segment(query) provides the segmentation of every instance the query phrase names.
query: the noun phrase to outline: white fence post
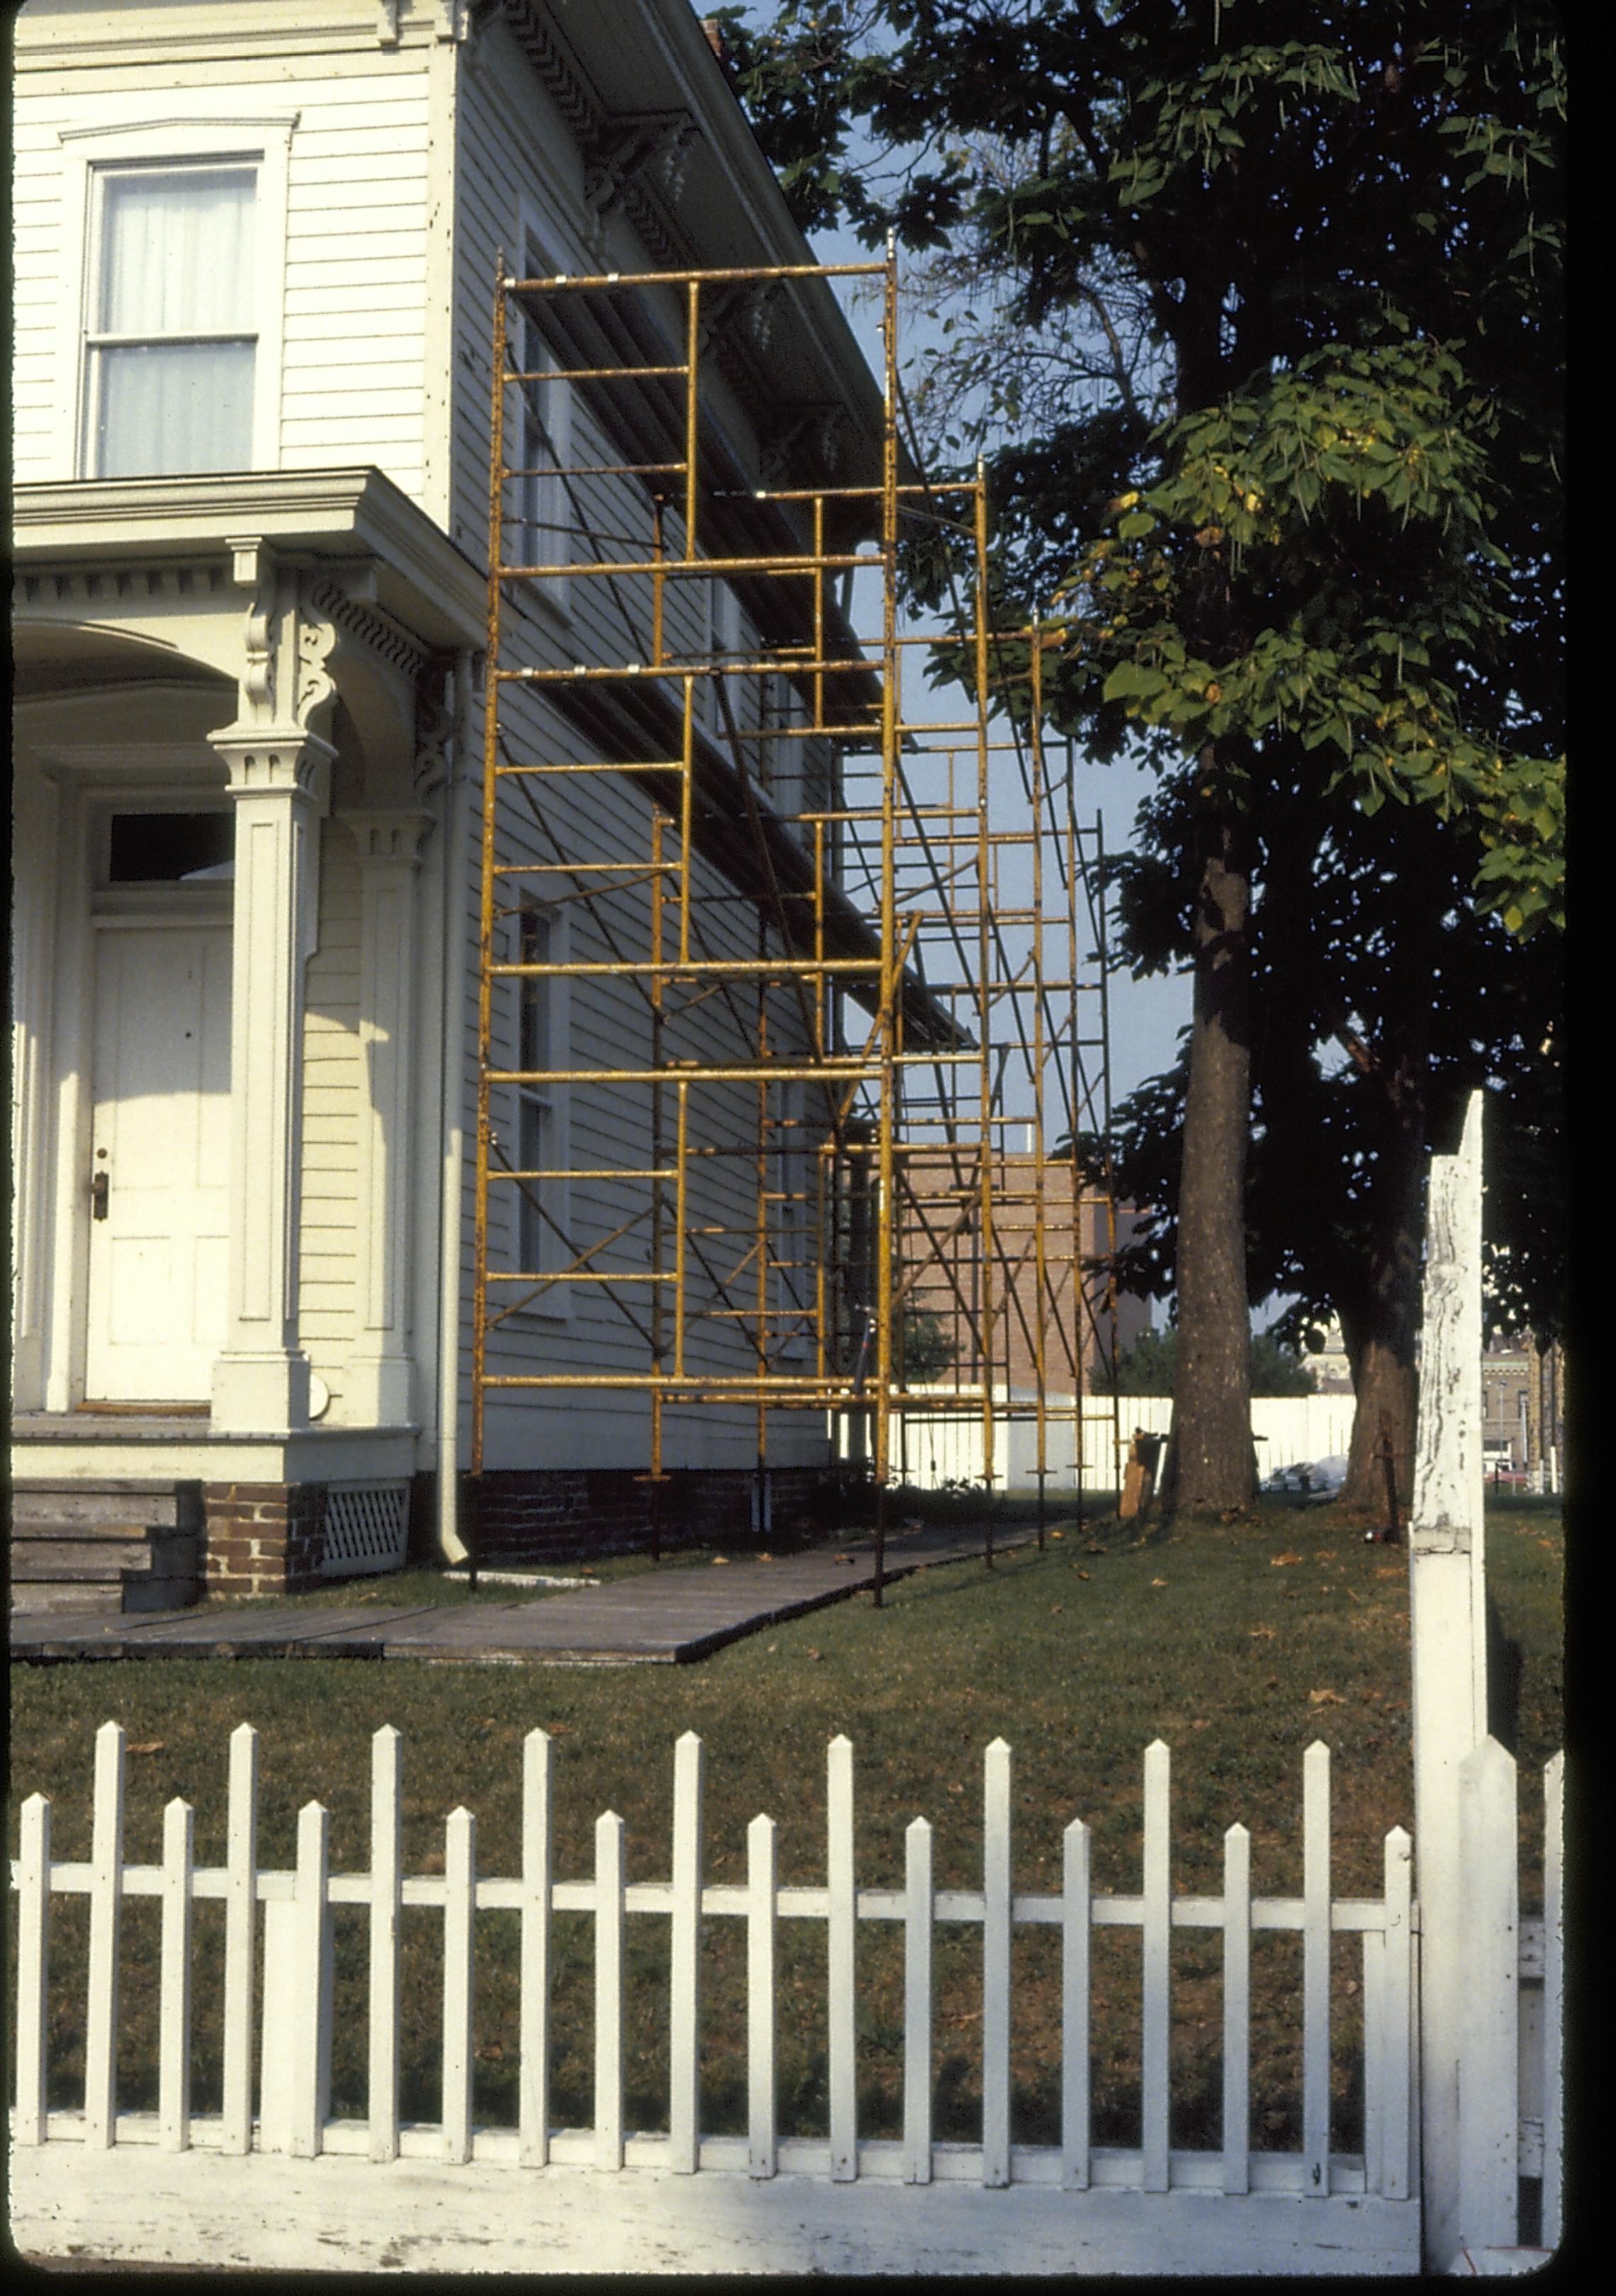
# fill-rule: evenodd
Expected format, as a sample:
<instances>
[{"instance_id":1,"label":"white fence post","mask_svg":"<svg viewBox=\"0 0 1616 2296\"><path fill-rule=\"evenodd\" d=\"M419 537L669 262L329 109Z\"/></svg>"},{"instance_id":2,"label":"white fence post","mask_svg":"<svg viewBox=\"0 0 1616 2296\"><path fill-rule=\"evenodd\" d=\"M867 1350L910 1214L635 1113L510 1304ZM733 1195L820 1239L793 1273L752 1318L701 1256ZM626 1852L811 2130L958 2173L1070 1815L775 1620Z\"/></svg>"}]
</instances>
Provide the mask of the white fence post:
<instances>
[{"instance_id":1,"label":"white fence post","mask_svg":"<svg viewBox=\"0 0 1616 2296\"><path fill-rule=\"evenodd\" d=\"M17 2072L14 2134L17 2144L33 2145L44 2141L46 2123L46 2054L51 1843L51 1802L36 1793L27 1797L21 1810L17 1924Z\"/></svg>"},{"instance_id":2,"label":"white fence post","mask_svg":"<svg viewBox=\"0 0 1616 2296\"><path fill-rule=\"evenodd\" d=\"M905 2020L903 2109L905 2182L929 2185L932 2177L933 1930L934 1915L932 1834L929 1821L917 1816L906 1831Z\"/></svg>"},{"instance_id":3,"label":"white fence post","mask_svg":"<svg viewBox=\"0 0 1616 2296\"><path fill-rule=\"evenodd\" d=\"M1431 1160L1416 1460L1409 1538L1411 1671L1417 1890L1420 1907L1420 2128L1425 2258L1430 2268L1445 2272L1460 2248L1459 2064L1464 2047L1468 1974L1459 1823L1459 1769L1486 1733L1481 1374L1481 1096L1472 1095L1457 1155Z\"/></svg>"},{"instance_id":4,"label":"white fence post","mask_svg":"<svg viewBox=\"0 0 1616 2296\"><path fill-rule=\"evenodd\" d=\"M470 1811L461 1806L449 1814L446 1826L443 2014L442 2117L444 2159L459 2164L470 2161L472 2152L472 2089L473 2062L473 1966L475 1891L475 1819Z\"/></svg>"},{"instance_id":5,"label":"white fence post","mask_svg":"<svg viewBox=\"0 0 1616 2296\"><path fill-rule=\"evenodd\" d=\"M1466 1981L1464 2023L1459 2075L1460 2179L1459 2230L1463 2245L1472 2250L1513 2247L1518 2237L1519 2113L1519 1922L1515 1762L1505 1748L1489 1736L1464 1762L1460 1777L1461 1866L1464 1897Z\"/></svg>"},{"instance_id":6,"label":"white fence post","mask_svg":"<svg viewBox=\"0 0 1616 2296\"><path fill-rule=\"evenodd\" d=\"M527 1734L523 1743L519 2099L519 2159L523 2166L538 2167L547 2162L549 2144L549 1975L552 1897L552 1781L551 1741L547 1733L537 1728Z\"/></svg>"},{"instance_id":7,"label":"white fence post","mask_svg":"<svg viewBox=\"0 0 1616 2296\"><path fill-rule=\"evenodd\" d=\"M104 2148L113 2144L116 2108L119 1949L121 1908L124 1804L124 1731L110 1720L96 1733L92 1835L89 1945L86 2003L85 2140L86 2146Z\"/></svg>"},{"instance_id":8,"label":"white fence post","mask_svg":"<svg viewBox=\"0 0 1616 2296\"><path fill-rule=\"evenodd\" d=\"M1142 1941L1141 2096L1142 2184L1144 2192L1167 2192L1169 2178L1170 2039L1170 1755L1166 1743L1158 1738L1147 1747L1144 1757Z\"/></svg>"},{"instance_id":9,"label":"white fence post","mask_svg":"<svg viewBox=\"0 0 1616 2296\"><path fill-rule=\"evenodd\" d=\"M1330 1852L1330 1758L1327 1745L1317 1740L1304 1754L1303 2015L1303 2146L1306 2193L1317 2197L1329 2191L1330 2081L1330 2006L1329 1991L1331 1931Z\"/></svg>"},{"instance_id":10,"label":"white fence post","mask_svg":"<svg viewBox=\"0 0 1616 2296\"><path fill-rule=\"evenodd\" d=\"M832 2178L839 2181L857 2178L856 1953L856 1914L852 1746L846 1734L838 1734L827 1749L827 1995L829 2120Z\"/></svg>"},{"instance_id":11,"label":"white fence post","mask_svg":"<svg viewBox=\"0 0 1616 2296\"><path fill-rule=\"evenodd\" d=\"M1091 2177L1090 2014L1091 1988L1092 1854L1090 1828L1076 1818L1066 1826L1062 1842L1062 2108L1061 2182L1067 2189L1087 2189Z\"/></svg>"},{"instance_id":12,"label":"white fence post","mask_svg":"<svg viewBox=\"0 0 1616 2296\"><path fill-rule=\"evenodd\" d=\"M1012 1893L1010 1785L1011 1750L1003 1739L995 1739L984 1751L982 2078L982 2179L985 2185L999 2188L1010 2183L1010 2028Z\"/></svg>"},{"instance_id":13,"label":"white fence post","mask_svg":"<svg viewBox=\"0 0 1616 2296\"><path fill-rule=\"evenodd\" d=\"M257 1889L257 1732L244 1723L231 1734L227 1801L222 2103L221 2149L229 2155L244 2155L250 2150L252 2133L252 2011L258 1907Z\"/></svg>"},{"instance_id":14,"label":"white fence post","mask_svg":"<svg viewBox=\"0 0 1616 2296\"><path fill-rule=\"evenodd\" d=\"M603 2169L619 2169L623 2162L622 1984L625 1906L624 1822L619 1814L609 1810L598 1817L595 1829L595 2167Z\"/></svg>"},{"instance_id":15,"label":"white fence post","mask_svg":"<svg viewBox=\"0 0 1616 2296\"><path fill-rule=\"evenodd\" d=\"M1251 1929L1251 1838L1248 1829L1239 1823L1228 1828L1225 1835L1223 1991L1223 2191L1232 2194L1247 2193L1250 2184Z\"/></svg>"},{"instance_id":16,"label":"white fence post","mask_svg":"<svg viewBox=\"0 0 1616 2296\"><path fill-rule=\"evenodd\" d=\"M369 1980L368 2094L369 2155L374 2161L392 2160L398 2152L399 1993L398 1959L402 1895L401 1823L401 1739L397 1729L386 1725L373 1734L372 1750L370 1953Z\"/></svg>"},{"instance_id":17,"label":"white fence post","mask_svg":"<svg viewBox=\"0 0 1616 2296\"><path fill-rule=\"evenodd\" d=\"M191 1980L193 1919L194 1815L191 1806L177 1798L168 1804L164 1812L160 1961L160 2143L165 2151L182 2151L190 2144L190 2071L192 2001Z\"/></svg>"},{"instance_id":18,"label":"white fence post","mask_svg":"<svg viewBox=\"0 0 1616 2296\"><path fill-rule=\"evenodd\" d=\"M755 2178L773 2178L777 2169L775 2038L777 1900L776 1827L773 1817L761 1814L754 1817L748 1829L747 1988L749 2174Z\"/></svg>"},{"instance_id":19,"label":"white fence post","mask_svg":"<svg viewBox=\"0 0 1616 2296\"><path fill-rule=\"evenodd\" d=\"M1545 1768L1543 2055L1543 2156L1541 2197L1541 2242L1551 2251L1559 2246L1563 2229L1563 1753L1557 1753Z\"/></svg>"},{"instance_id":20,"label":"white fence post","mask_svg":"<svg viewBox=\"0 0 1616 2296\"><path fill-rule=\"evenodd\" d=\"M310 1802L299 1813L297 1864L287 1958L290 1988L284 2006L290 2042L289 2151L296 2157L313 2158L320 2153L324 2120L328 2117L332 1968L329 1882L329 1813L319 1802Z\"/></svg>"},{"instance_id":21,"label":"white fence post","mask_svg":"<svg viewBox=\"0 0 1616 2296\"><path fill-rule=\"evenodd\" d=\"M676 2173L693 2173L698 2167L700 2091L699 1983L702 1849L703 1749L700 1736L688 1731L676 1742L671 1874L669 2047L669 2122L671 2162Z\"/></svg>"}]
</instances>

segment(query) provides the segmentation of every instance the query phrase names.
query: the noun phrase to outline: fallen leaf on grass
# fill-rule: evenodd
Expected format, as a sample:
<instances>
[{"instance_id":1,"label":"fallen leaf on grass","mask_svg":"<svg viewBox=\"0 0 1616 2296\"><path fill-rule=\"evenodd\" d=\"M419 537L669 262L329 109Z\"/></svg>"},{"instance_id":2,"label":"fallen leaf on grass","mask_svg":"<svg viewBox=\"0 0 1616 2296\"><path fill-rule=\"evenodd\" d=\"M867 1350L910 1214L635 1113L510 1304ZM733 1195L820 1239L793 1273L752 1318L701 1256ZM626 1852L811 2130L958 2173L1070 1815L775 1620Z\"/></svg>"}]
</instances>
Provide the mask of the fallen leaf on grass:
<instances>
[{"instance_id":1,"label":"fallen leaf on grass","mask_svg":"<svg viewBox=\"0 0 1616 2296\"><path fill-rule=\"evenodd\" d=\"M1270 1558L1270 1567L1284 1567L1300 1563L1303 1558L1295 1552L1288 1551Z\"/></svg>"},{"instance_id":2,"label":"fallen leaf on grass","mask_svg":"<svg viewBox=\"0 0 1616 2296\"><path fill-rule=\"evenodd\" d=\"M1095 1544L1090 1544L1086 1546L1084 1551L1090 1555L1103 1555L1108 1553L1108 1548L1102 1545Z\"/></svg>"},{"instance_id":3,"label":"fallen leaf on grass","mask_svg":"<svg viewBox=\"0 0 1616 2296\"><path fill-rule=\"evenodd\" d=\"M499 2061L503 2059L504 2053L502 2045L496 2041L477 2048L474 2054L478 2059L488 2061Z\"/></svg>"},{"instance_id":4,"label":"fallen leaf on grass","mask_svg":"<svg viewBox=\"0 0 1616 2296\"><path fill-rule=\"evenodd\" d=\"M846 1554L838 1554L833 1559L836 1564L852 1564L855 1559L852 1555Z\"/></svg>"},{"instance_id":5,"label":"fallen leaf on grass","mask_svg":"<svg viewBox=\"0 0 1616 2296\"><path fill-rule=\"evenodd\" d=\"M761 1552L756 1557L757 1561L764 1562L772 1562L773 1558L772 1553Z\"/></svg>"},{"instance_id":6,"label":"fallen leaf on grass","mask_svg":"<svg viewBox=\"0 0 1616 2296\"><path fill-rule=\"evenodd\" d=\"M1262 1624L1249 1630L1251 1638L1259 1638L1270 1639L1276 1636L1277 1629L1271 1625Z\"/></svg>"},{"instance_id":7,"label":"fallen leaf on grass","mask_svg":"<svg viewBox=\"0 0 1616 2296\"><path fill-rule=\"evenodd\" d=\"M1342 1694L1332 1688L1309 1690L1308 1698L1310 1705L1319 1705L1347 1702Z\"/></svg>"},{"instance_id":8,"label":"fallen leaf on grass","mask_svg":"<svg viewBox=\"0 0 1616 2296\"><path fill-rule=\"evenodd\" d=\"M955 1794L963 1794L964 1791L963 1784L956 1783L950 1783L946 1789L948 1792Z\"/></svg>"},{"instance_id":9,"label":"fallen leaf on grass","mask_svg":"<svg viewBox=\"0 0 1616 2296\"><path fill-rule=\"evenodd\" d=\"M1153 1587L1163 1587L1169 1583L1164 1579L1158 1577L1150 1581Z\"/></svg>"},{"instance_id":10,"label":"fallen leaf on grass","mask_svg":"<svg viewBox=\"0 0 1616 2296\"><path fill-rule=\"evenodd\" d=\"M1378 1566L1374 1575L1382 1579L1404 1576L1403 1566L1399 1565Z\"/></svg>"},{"instance_id":11,"label":"fallen leaf on grass","mask_svg":"<svg viewBox=\"0 0 1616 2296\"><path fill-rule=\"evenodd\" d=\"M821 1660L823 1654L817 1648L810 1648L806 1651L805 1655L808 1660Z\"/></svg>"},{"instance_id":12,"label":"fallen leaf on grass","mask_svg":"<svg viewBox=\"0 0 1616 2296\"><path fill-rule=\"evenodd\" d=\"M1555 1542L1548 1537L1539 1537L1538 1542L1540 1546L1552 1550Z\"/></svg>"},{"instance_id":13,"label":"fallen leaf on grass","mask_svg":"<svg viewBox=\"0 0 1616 2296\"><path fill-rule=\"evenodd\" d=\"M1336 1550L1319 1550L1315 1556L1316 1562L1321 1564L1335 1559Z\"/></svg>"},{"instance_id":14,"label":"fallen leaf on grass","mask_svg":"<svg viewBox=\"0 0 1616 2296\"><path fill-rule=\"evenodd\" d=\"M1058 1614L1062 1611L1062 1606L1058 1603L1051 1605L1051 1614Z\"/></svg>"},{"instance_id":15,"label":"fallen leaf on grass","mask_svg":"<svg viewBox=\"0 0 1616 2296\"><path fill-rule=\"evenodd\" d=\"M1076 1574L1081 1580L1087 1581L1091 1575L1086 1570L1077 1568Z\"/></svg>"},{"instance_id":16,"label":"fallen leaf on grass","mask_svg":"<svg viewBox=\"0 0 1616 2296\"><path fill-rule=\"evenodd\" d=\"M1197 1731L1203 1730L1210 1726L1210 1722L1204 1718L1193 1720L1191 1726L1192 1729Z\"/></svg>"},{"instance_id":17,"label":"fallen leaf on grass","mask_svg":"<svg viewBox=\"0 0 1616 2296\"><path fill-rule=\"evenodd\" d=\"M717 1567L727 1564L729 1558L723 1555L716 1555L711 1558L712 1567Z\"/></svg>"},{"instance_id":18,"label":"fallen leaf on grass","mask_svg":"<svg viewBox=\"0 0 1616 2296\"><path fill-rule=\"evenodd\" d=\"M126 1745L126 1752L130 1755L148 1755L165 1750L165 1741L152 1741L142 1742L130 1742Z\"/></svg>"},{"instance_id":19,"label":"fallen leaf on grass","mask_svg":"<svg viewBox=\"0 0 1616 2296\"><path fill-rule=\"evenodd\" d=\"M766 1646L766 1651L771 1653L776 1651L778 1645L772 1644Z\"/></svg>"}]
</instances>

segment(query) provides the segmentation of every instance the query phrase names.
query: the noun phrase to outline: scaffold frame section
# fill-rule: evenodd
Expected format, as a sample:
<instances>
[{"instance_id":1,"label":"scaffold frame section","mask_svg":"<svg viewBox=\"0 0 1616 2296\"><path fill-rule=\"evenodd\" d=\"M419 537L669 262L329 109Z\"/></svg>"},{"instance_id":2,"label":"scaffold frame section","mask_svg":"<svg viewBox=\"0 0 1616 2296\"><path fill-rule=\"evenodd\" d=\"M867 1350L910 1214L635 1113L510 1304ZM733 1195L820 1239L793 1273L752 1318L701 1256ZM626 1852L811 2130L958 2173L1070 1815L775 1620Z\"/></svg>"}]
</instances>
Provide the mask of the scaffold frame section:
<instances>
[{"instance_id":1,"label":"scaffold frame section","mask_svg":"<svg viewBox=\"0 0 1616 2296\"><path fill-rule=\"evenodd\" d=\"M1052 1422L1080 1426L1086 1363L1115 1301L1095 1281L1116 1243L1108 1161L1096 1173L1085 1139L1109 1140L1103 979L1087 970L1100 829L1079 824L1070 745L1057 758L1043 735L1043 631L990 628L985 483L916 478L898 447L897 263L576 276L498 275L493 303L487 682L482 774L471 1468L484 1472L489 1398L524 1390L644 1396L654 1539L669 1411L699 1406L749 1412L761 1473L775 1411L832 1414L882 1493L893 1475L893 1430L906 1410L978 1418L991 1478L996 1414L1035 1421L1040 1494ZM876 283L885 361L878 468L851 483L769 484L744 461L710 320L744 294L840 278ZM923 532L964 570L953 620L928 632L899 627L900 549ZM965 715L906 709L906 665L963 654Z\"/></svg>"}]
</instances>

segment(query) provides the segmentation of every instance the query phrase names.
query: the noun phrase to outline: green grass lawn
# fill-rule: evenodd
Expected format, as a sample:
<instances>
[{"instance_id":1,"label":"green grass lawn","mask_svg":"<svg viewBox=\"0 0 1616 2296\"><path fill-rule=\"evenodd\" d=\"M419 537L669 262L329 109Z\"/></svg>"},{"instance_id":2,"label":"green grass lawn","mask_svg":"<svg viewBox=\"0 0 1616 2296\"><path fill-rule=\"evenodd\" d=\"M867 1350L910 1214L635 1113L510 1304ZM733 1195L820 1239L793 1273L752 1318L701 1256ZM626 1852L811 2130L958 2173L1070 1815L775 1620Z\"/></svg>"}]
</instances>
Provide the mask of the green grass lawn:
<instances>
[{"instance_id":1,"label":"green grass lawn","mask_svg":"<svg viewBox=\"0 0 1616 2296\"><path fill-rule=\"evenodd\" d=\"M1052 1533L1046 1549L926 1570L890 1588L880 1611L864 1595L742 1640L694 1667L462 1667L410 1661L189 1660L21 1665L12 1669L11 1807L33 1790L52 1796L57 1857L87 1855L92 1733L111 1717L130 1740L127 1855L156 1859L163 1803L179 1794L195 1804L198 1858L222 1857L227 1734L243 1719L260 1731L262 1861L291 1864L296 1809L316 1797L330 1808L334 1869L366 1864L369 1734L386 1722L404 1733L406 1871L441 1868L444 1816L460 1803L477 1813L480 1871L516 1873L521 1737L537 1725L555 1733L558 1876L588 1875L595 1817L610 1806L625 1818L629 1879L667 1877L674 1739L693 1729L705 1741L707 1879L742 1879L745 1824L760 1810L778 1820L782 1882L823 1882L825 1742L843 1731L854 1742L860 1884L899 1882L904 1825L919 1814L934 1823L938 1887L980 1883L981 1752L998 1735L1013 1748L1016 1889L1057 1890L1062 1829L1076 1816L1094 1827L1096 1889L1137 1890L1143 1747L1159 1734L1173 1751L1174 1887L1218 1890L1225 1828L1239 1820L1251 1829L1254 1891L1290 1895L1300 1889L1301 1754L1316 1737L1333 1748L1335 1892L1378 1895L1384 1833L1412 1823L1406 1552L1365 1542L1361 1522L1266 1501L1253 1518L1138 1538L1114 1517ZM1524 1906L1538 1903L1541 1764L1561 1742L1561 1525L1557 1502L1516 1502L1489 1511L1489 1577L1505 1633L1520 1642ZM1253 2051L1254 2142L1294 2144L1300 2123L1300 1941L1267 1931L1254 1942L1254 1986L1268 2004ZM1183 1931L1174 1939L1177 2142L1216 2142L1219 2020L1216 1940ZM1097 2142L1136 2142L1137 1932L1096 1932L1095 2080ZM823 1929L793 1922L783 1927L781 2127L810 2135L824 2128ZM1017 1935L1016 2141L1054 2142L1058 2112L1055 1935ZM970 1931L942 1929L938 1949L938 2134L976 2136L980 1951ZM901 2059L901 1953L897 1932L860 1925L860 2105L868 2134L897 2134ZM714 1917L707 1929L705 2127L744 2127L743 1925ZM632 1916L628 2053L632 2125L665 2125L666 1921ZM514 2118L515 1916L480 1915L477 2112L492 2122ZM555 2109L562 2122L590 2120L590 1942L586 1915L557 1917ZM439 1916L406 1913L406 2115L435 2118ZM153 2089L155 1904L127 1906L125 2103ZM337 2110L364 2112L364 1911L338 1909ZM196 2109L217 2098L217 1907L198 1909ZM1354 2128L1355 1954L1335 1954L1340 2143ZM82 2079L82 2006L63 1989L53 2021L52 2094L67 2104ZM52 1949L70 1972L83 1954L84 1904L57 1900ZM398 1577L364 1588L378 1601L418 1599Z\"/></svg>"}]
</instances>

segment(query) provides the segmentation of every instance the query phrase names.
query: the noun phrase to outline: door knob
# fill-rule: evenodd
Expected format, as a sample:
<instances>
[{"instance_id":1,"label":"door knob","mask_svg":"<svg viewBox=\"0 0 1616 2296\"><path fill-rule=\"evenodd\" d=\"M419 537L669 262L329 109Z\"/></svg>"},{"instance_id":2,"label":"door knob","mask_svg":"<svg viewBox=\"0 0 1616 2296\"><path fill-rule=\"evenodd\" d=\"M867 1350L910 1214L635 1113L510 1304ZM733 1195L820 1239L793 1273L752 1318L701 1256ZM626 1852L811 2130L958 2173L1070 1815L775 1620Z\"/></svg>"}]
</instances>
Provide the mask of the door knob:
<instances>
[{"instance_id":1,"label":"door knob","mask_svg":"<svg viewBox=\"0 0 1616 2296\"><path fill-rule=\"evenodd\" d=\"M109 1174L104 1170L99 1170L94 1173L91 1183L92 1215L95 1220L104 1221L108 1217L110 1182Z\"/></svg>"}]
</instances>

